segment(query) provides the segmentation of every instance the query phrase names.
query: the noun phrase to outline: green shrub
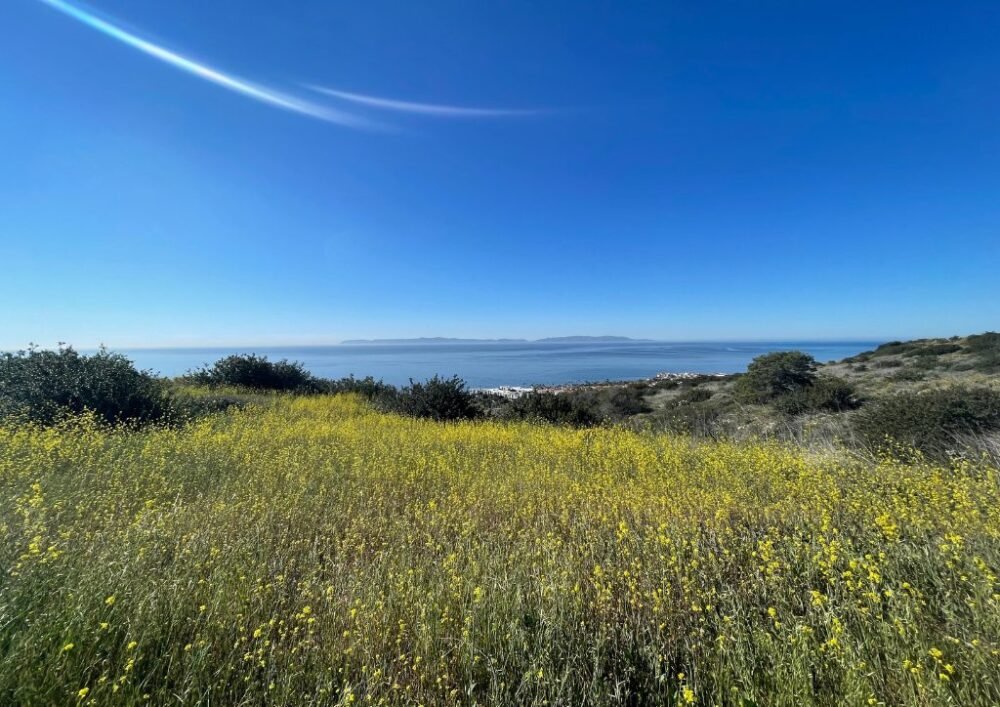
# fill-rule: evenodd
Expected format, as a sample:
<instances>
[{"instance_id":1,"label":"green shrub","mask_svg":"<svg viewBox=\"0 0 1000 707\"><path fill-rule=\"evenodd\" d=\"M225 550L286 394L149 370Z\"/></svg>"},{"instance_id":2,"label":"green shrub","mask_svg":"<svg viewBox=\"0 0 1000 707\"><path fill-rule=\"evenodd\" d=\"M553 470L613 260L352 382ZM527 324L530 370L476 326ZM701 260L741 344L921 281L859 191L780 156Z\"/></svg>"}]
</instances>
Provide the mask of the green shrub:
<instances>
[{"instance_id":1,"label":"green shrub","mask_svg":"<svg viewBox=\"0 0 1000 707\"><path fill-rule=\"evenodd\" d=\"M976 357L974 365L976 370L986 373L995 373L1000 372L1000 333L992 332L987 332L983 334L970 336L967 340L969 349Z\"/></svg>"},{"instance_id":2,"label":"green shrub","mask_svg":"<svg viewBox=\"0 0 1000 707\"><path fill-rule=\"evenodd\" d=\"M916 392L902 392L877 399L858 412L854 419L854 426L864 440L874 447L883 446L887 440L934 455L939 455L954 445L957 436L987 432L1000 429L1000 391L982 387L955 386L936 390Z\"/></svg>"},{"instance_id":3,"label":"green shrub","mask_svg":"<svg viewBox=\"0 0 1000 707\"><path fill-rule=\"evenodd\" d=\"M905 352L903 356L939 356L958 352L963 350L963 346L953 343L942 343L929 345Z\"/></svg>"},{"instance_id":4,"label":"green shrub","mask_svg":"<svg viewBox=\"0 0 1000 707\"><path fill-rule=\"evenodd\" d=\"M877 361L873 364L875 369L879 369L900 368L904 365L903 362L897 359L891 359L887 360L883 360Z\"/></svg>"},{"instance_id":5,"label":"green shrub","mask_svg":"<svg viewBox=\"0 0 1000 707\"><path fill-rule=\"evenodd\" d=\"M871 356L883 356L903 354L916 348L918 344L914 342L891 341L878 346L875 350L871 352Z\"/></svg>"},{"instance_id":6,"label":"green shrub","mask_svg":"<svg viewBox=\"0 0 1000 707\"><path fill-rule=\"evenodd\" d=\"M912 358L912 367L917 370L928 371L938 369L947 369L947 364L938 361L937 357L933 355L927 355L921 354Z\"/></svg>"},{"instance_id":7,"label":"green shrub","mask_svg":"<svg viewBox=\"0 0 1000 707\"><path fill-rule=\"evenodd\" d=\"M581 397L581 404L586 404L591 407L603 422L618 423L638 414L649 412L651 409L645 400L644 391L629 387L613 387L601 389L585 390L577 394Z\"/></svg>"},{"instance_id":8,"label":"green shrub","mask_svg":"<svg viewBox=\"0 0 1000 707\"><path fill-rule=\"evenodd\" d=\"M816 362L813 356L797 351L771 353L756 357L749 365L746 373L737 380L734 389L734 395L740 402L761 404L812 385L816 378Z\"/></svg>"},{"instance_id":9,"label":"green shrub","mask_svg":"<svg viewBox=\"0 0 1000 707\"><path fill-rule=\"evenodd\" d=\"M376 380L371 376L359 379L352 375L344 378L333 380L322 380L320 384L324 392L335 393L351 393L360 395L370 400L386 396L390 396L396 392L395 387L380 380Z\"/></svg>"},{"instance_id":10,"label":"green shrub","mask_svg":"<svg viewBox=\"0 0 1000 707\"><path fill-rule=\"evenodd\" d=\"M199 384L215 386L231 386L250 389L263 390L307 392L316 392L322 388L321 383L305 370L303 364L284 360L272 362L265 356L239 354L226 357L217 361L211 366L207 366L190 373L188 377Z\"/></svg>"},{"instance_id":11,"label":"green shrub","mask_svg":"<svg viewBox=\"0 0 1000 707\"><path fill-rule=\"evenodd\" d=\"M889 376L889 380L896 382L918 382L925 379L925 373L915 368L905 368L896 372Z\"/></svg>"},{"instance_id":12,"label":"green shrub","mask_svg":"<svg viewBox=\"0 0 1000 707\"><path fill-rule=\"evenodd\" d=\"M991 374L1000 372L1000 353L991 353L980 355L980 356L974 365L975 370L985 373Z\"/></svg>"},{"instance_id":13,"label":"green shrub","mask_svg":"<svg viewBox=\"0 0 1000 707\"><path fill-rule=\"evenodd\" d=\"M228 410L234 408L238 409L246 407L251 401L245 396L228 394L206 395L192 395L182 390L171 397L171 419L178 422L189 421L203 416Z\"/></svg>"},{"instance_id":14,"label":"green shrub","mask_svg":"<svg viewBox=\"0 0 1000 707\"><path fill-rule=\"evenodd\" d=\"M409 386L396 390L386 390L375 399L376 406L385 411L421 418L427 418L439 421L452 421L473 419L480 416L480 410L475 404L473 394L467 390L464 382L457 376L446 378L435 376L423 383L415 382L411 379Z\"/></svg>"},{"instance_id":15,"label":"green shrub","mask_svg":"<svg viewBox=\"0 0 1000 707\"><path fill-rule=\"evenodd\" d=\"M714 400L709 400L697 402L685 401L675 397L663 410L656 414L653 423L656 429L699 437L716 438L723 434L719 428L724 417L733 407L732 403L718 402Z\"/></svg>"},{"instance_id":16,"label":"green shrub","mask_svg":"<svg viewBox=\"0 0 1000 707\"><path fill-rule=\"evenodd\" d=\"M851 384L845 380L837 377L824 376L818 378L813 385L780 396L773 401L774 407L784 413L793 415L811 412L842 412L859 408L860 402Z\"/></svg>"},{"instance_id":17,"label":"green shrub","mask_svg":"<svg viewBox=\"0 0 1000 707\"><path fill-rule=\"evenodd\" d=\"M132 422L149 422L167 418L171 412L171 405L163 383L148 372L137 370L129 359L119 354L112 353L103 348L93 355L81 355L70 346L61 346L58 350L41 350L33 347L23 352L0 354L0 416L43 424L51 424L67 414L80 414L88 410L107 423Z\"/></svg>"},{"instance_id":18,"label":"green shrub","mask_svg":"<svg viewBox=\"0 0 1000 707\"><path fill-rule=\"evenodd\" d=\"M649 386L629 384L587 387L572 389L557 393L545 392L532 392L501 404L495 416L509 420L531 420L582 427L586 427L604 423L620 423L634 416L651 410L644 398Z\"/></svg>"},{"instance_id":19,"label":"green shrub","mask_svg":"<svg viewBox=\"0 0 1000 707\"><path fill-rule=\"evenodd\" d=\"M987 332L977 335L972 335L967 338L967 344L970 351L979 354L1000 352L1000 333L994 332Z\"/></svg>"},{"instance_id":20,"label":"green shrub","mask_svg":"<svg viewBox=\"0 0 1000 707\"><path fill-rule=\"evenodd\" d=\"M534 392L534 391L507 402L500 410L499 417L506 420L521 420L543 422L580 427L596 426L601 420L597 412L589 407L582 398L571 393Z\"/></svg>"},{"instance_id":21,"label":"green shrub","mask_svg":"<svg viewBox=\"0 0 1000 707\"><path fill-rule=\"evenodd\" d=\"M707 401L713 397L713 391L709 389L700 387L692 387L680 393L675 397L673 402L683 404L697 403Z\"/></svg>"}]
</instances>

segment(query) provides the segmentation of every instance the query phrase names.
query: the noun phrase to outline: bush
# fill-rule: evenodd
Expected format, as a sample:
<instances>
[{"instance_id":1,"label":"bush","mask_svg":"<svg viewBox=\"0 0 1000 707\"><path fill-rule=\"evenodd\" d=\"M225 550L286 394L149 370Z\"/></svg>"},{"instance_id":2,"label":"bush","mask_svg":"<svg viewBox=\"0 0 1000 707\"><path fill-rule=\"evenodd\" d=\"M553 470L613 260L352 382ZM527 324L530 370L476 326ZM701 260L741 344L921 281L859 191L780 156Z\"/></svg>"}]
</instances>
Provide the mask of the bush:
<instances>
[{"instance_id":1,"label":"bush","mask_svg":"<svg viewBox=\"0 0 1000 707\"><path fill-rule=\"evenodd\" d=\"M578 405L587 407L603 422L617 423L635 415L647 412L651 409L645 401L644 391L631 386L606 388L586 389L572 393L578 398Z\"/></svg>"},{"instance_id":2,"label":"bush","mask_svg":"<svg viewBox=\"0 0 1000 707\"><path fill-rule=\"evenodd\" d=\"M396 387L369 376L359 380L352 375L347 377L335 380L325 380L321 382L323 390L330 393L351 393L360 395L370 400L392 395L396 393Z\"/></svg>"},{"instance_id":3,"label":"bush","mask_svg":"<svg viewBox=\"0 0 1000 707\"><path fill-rule=\"evenodd\" d=\"M940 455L955 443L956 437L969 434L977 434L1000 429L1000 391L988 388L957 386L921 392L902 392L875 400L857 414L854 421L855 428L870 446L877 447L884 445L887 440L934 455Z\"/></svg>"},{"instance_id":4,"label":"bush","mask_svg":"<svg viewBox=\"0 0 1000 707\"><path fill-rule=\"evenodd\" d=\"M904 368L889 376L889 380L896 382L918 382L925 379L925 374L921 371L915 368Z\"/></svg>"},{"instance_id":5,"label":"bush","mask_svg":"<svg viewBox=\"0 0 1000 707\"><path fill-rule=\"evenodd\" d=\"M600 417L578 396L568 393L530 392L508 402L499 413L500 419L513 420L523 420L584 427L595 425L600 422Z\"/></svg>"},{"instance_id":6,"label":"bush","mask_svg":"<svg viewBox=\"0 0 1000 707\"><path fill-rule=\"evenodd\" d=\"M910 342L890 341L879 346L870 354L874 356L884 356L900 354L904 354L918 346L915 342Z\"/></svg>"},{"instance_id":7,"label":"bush","mask_svg":"<svg viewBox=\"0 0 1000 707\"><path fill-rule=\"evenodd\" d=\"M936 356L920 354L912 358L912 367L917 370L928 371L938 369L947 369L947 365L943 362L939 362Z\"/></svg>"},{"instance_id":8,"label":"bush","mask_svg":"<svg viewBox=\"0 0 1000 707\"><path fill-rule=\"evenodd\" d=\"M816 382L812 385L778 397L773 402L774 407L780 411L791 415L813 412L842 412L858 408L860 403L853 388L850 383L841 378L824 376L817 378Z\"/></svg>"},{"instance_id":9,"label":"bush","mask_svg":"<svg viewBox=\"0 0 1000 707\"><path fill-rule=\"evenodd\" d=\"M376 398L376 406L383 410L420 418L427 418L439 421L452 421L473 419L481 415L475 403L473 394L468 391L463 380L456 376L449 378L435 376L423 383L415 382L411 379L410 385L399 390L387 390Z\"/></svg>"},{"instance_id":10,"label":"bush","mask_svg":"<svg viewBox=\"0 0 1000 707\"><path fill-rule=\"evenodd\" d=\"M939 356L958 352L963 350L963 346L952 343L940 343L926 346L908 351L902 355L907 356Z\"/></svg>"},{"instance_id":11,"label":"bush","mask_svg":"<svg viewBox=\"0 0 1000 707\"><path fill-rule=\"evenodd\" d=\"M202 368L190 373L188 377L195 382L206 385L219 386L231 386L250 389L263 390L308 392L316 392L322 388L321 383L305 370L303 364L284 360L273 362L269 361L266 356L258 356L254 354L244 355L240 354L226 357L215 362L212 366Z\"/></svg>"},{"instance_id":12,"label":"bush","mask_svg":"<svg viewBox=\"0 0 1000 707\"><path fill-rule=\"evenodd\" d=\"M656 429L699 437L719 438L724 432L718 428L726 415L732 411L732 402L713 400L696 401L686 400L679 395L654 416L653 424Z\"/></svg>"},{"instance_id":13,"label":"bush","mask_svg":"<svg viewBox=\"0 0 1000 707\"><path fill-rule=\"evenodd\" d=\"M734 389L734 395L740 402L762 404L812 385L816 378L816 362L813 356L797 351L771 353L756 357L749 365L746 373L737 380Z\"/></svg>"},{"instance_id":14,"label":"bush","mask_svg":"<svg viewBox=\"0 0 1000 707\"><path fill-rule=\"evenodd\" d=\"M171 399L171 421L181 422L188 421L211 414L223 412L228 410L245 408L251 401L245 396L226 394L193 394L188 390L182 389L176 392Z\"/></svg>"},{"instance_id":15,"label":"bush","mask_svg":"<svg viewBox=\"0 0 1000 707\"><path fill-rule=\"evenodd\" d=\"M636 415L651 411L645 400L645 394L651 388L646 385L627 384L576 388L557 393L547 392L531 392L512 400L504 401L496 412L497 417L508 420L528 420L583 427L587 427L605 423L618 424Z\"/></svg>"},{"instance_id":16,"label":"bush","mask_svg":"<svg viewBox=\"0 0 1000 707\"><path fill-rule=\"evenodd\" d=\"M976 357L974 366L976 370L986 373L995 373L1000 372L1000 333L987 332L980 335L969 336L967 340L969 349Z\"/></svg>"},{"instance_id":17,"label":"bush","mask_svg":"<svg viewBox=\"0 0 1000 707\"><path fill-rule=\"evenodd\" d=\"M979 335L972 335L967 338L968 348L974 353L980 354L1000 352L1000 333L994 332L986 332Z\"/></svg>"},{"instance_id":18,"label":"bush","mask_svg":"<svg viewBox=\"0 0 1000 707\"><path fill-rule=\"evenodd\" d=\"M979 357L979 359L974 365L975 370L985 373L991 374L1000 372L1000 353L994 353L990 354L985 354Z\"/></svg>"},{"instance_id":19,"label":"bush","mask_svg":"<svg viewBox=\"0 0 1000 707\"><path fill-rule=\"evenodd\" d=\"M93 355L81 355L70 346L61 346L57 351L30 348L26 351L0 354L0 417L12 417L41 424L51 424L67 414L79 414L89 410L107 423L157 421L169 416L172 408L163 383L148 372L137 370L129 359L119 354L112 353L103 348Z\"/></svg>"},{"instance_id":20,"label":"bush","mask_svg":"<svg viewBox=\"0 0 1000 707\"><path fill-rule=\"evenodd\" d=\"M677 404L686 404L703 402L708 400L713 397L713 391L705 388L697 387L692 387L680 393L674 398L673 402Z\"/></svg>"}]
</instances>

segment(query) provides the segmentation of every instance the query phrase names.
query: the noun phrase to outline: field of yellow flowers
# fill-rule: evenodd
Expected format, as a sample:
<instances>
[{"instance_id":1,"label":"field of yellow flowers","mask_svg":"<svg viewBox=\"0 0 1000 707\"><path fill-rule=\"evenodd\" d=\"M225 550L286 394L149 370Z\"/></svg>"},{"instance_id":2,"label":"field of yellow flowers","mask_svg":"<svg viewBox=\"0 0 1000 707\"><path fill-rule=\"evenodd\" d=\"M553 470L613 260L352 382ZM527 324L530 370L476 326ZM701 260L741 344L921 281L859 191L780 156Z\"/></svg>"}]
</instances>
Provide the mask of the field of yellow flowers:
<instances>
[{"instance_id":1,"label":"field of yellow flowers","mask_svg":"<svg viewBox=\"0 0 1000 707\"><path fill-rule=\"evenodd\" d=\"M643 705L1000 705L1000 472L984 463L930 464L814 456L779 445L712 443L612 429L576 430L518 424L441 424L376 413L353 396L288 398L208 417L180 428L108 431L82 420L52 429L0 429L0 704Z\"/></svg>"}]
</instances>

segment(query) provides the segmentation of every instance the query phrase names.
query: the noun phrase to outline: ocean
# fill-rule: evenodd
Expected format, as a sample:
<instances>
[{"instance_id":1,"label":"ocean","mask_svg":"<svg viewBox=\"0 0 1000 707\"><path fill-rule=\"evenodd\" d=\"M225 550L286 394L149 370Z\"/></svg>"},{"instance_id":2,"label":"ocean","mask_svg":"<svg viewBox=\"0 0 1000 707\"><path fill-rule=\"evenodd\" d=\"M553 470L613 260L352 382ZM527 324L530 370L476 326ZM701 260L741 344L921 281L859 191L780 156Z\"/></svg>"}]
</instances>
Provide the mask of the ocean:
<instances>
[{"instance_id":1,"label":"ocean","mask_svg":"<svg viewBox=\"0 0 1000 707\"><path fill-rule=\"evenodd\" d=\"M868 341L701 343L632 342L610 343L535 343L371 344L281 347L121 349L139 367L166 376L176 376L234 353L255 353L273 360L286 359L302 362L309 371L320 377L338 378L352 374L358 377L370 376L395 385L406 384L409 379L422 380L437 374L445 376L458 375L471 387L554 385L612 380L628 380L649 378L660 372L732 373L742 371L755 356L777 350L800 350L811 354L820 362L841 359L875 347L879 342Z\"/></svg>"}]
</instances>

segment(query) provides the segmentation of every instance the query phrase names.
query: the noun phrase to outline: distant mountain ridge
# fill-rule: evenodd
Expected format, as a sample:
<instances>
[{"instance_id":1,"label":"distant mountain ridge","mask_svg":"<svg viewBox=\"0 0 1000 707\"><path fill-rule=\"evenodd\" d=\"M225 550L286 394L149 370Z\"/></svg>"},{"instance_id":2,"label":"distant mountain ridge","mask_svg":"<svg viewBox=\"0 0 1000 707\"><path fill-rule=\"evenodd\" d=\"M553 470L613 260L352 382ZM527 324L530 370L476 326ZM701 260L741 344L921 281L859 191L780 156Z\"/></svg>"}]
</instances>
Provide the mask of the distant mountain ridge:
<instances>
[{"instance_id":1,"label":"distant mountain ridge","mask_svg":"<svg viewBox=\"0 0 1000 707\"><path fill-rule=\"evenodd\" d=\"M563 336L561 337L549 337L536 340L535 343L610 343L633 342L651 342L651 339L635 339L630 337L620 336Z\"/></svg>"},{"instance_id":2,"label":"distant mountain ridge","mask_svg":"<svg viewBox=\"0 0 1000 707\"><path fill-rule=\"evenodd\" d=\"M527 339L472 339L445 337L419 337L417 338L381 339L363 339L345 340L340 343L346 345L371 344L444 344L467 343L527 343Z\"/></svg>"},{"instance_id":3,"label":"distant mountain ridge","mask_svg":"<svg viewBox=\"0 0 1000 707\"><path fill-rule=\"evenodd\" d=\"M342 345L394 345L417 344L451 344L474 343L612 343L635 342L648 342L653 340L647 339L637 339L621 336L564 336L560 337L550 337L533 340L518 338L476 339L444 337L429 337L386 339L355 339L342 341Z\"/></svg>"}]
</instances>

